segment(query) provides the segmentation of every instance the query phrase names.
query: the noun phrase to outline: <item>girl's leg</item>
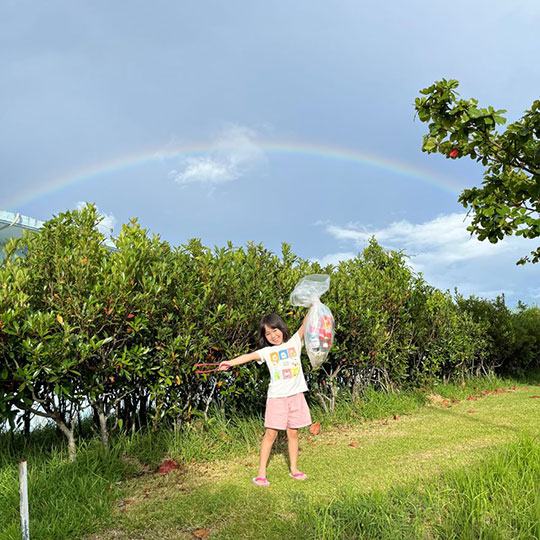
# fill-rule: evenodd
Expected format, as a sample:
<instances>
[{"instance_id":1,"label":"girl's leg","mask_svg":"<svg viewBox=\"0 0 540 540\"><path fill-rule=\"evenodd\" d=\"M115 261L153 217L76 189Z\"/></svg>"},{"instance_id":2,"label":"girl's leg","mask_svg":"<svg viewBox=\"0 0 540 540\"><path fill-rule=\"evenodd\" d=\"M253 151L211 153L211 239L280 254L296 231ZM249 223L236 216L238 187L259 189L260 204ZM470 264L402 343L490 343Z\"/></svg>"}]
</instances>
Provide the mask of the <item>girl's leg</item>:
<instances>
[{"instance_id":1,"label":"girl's leg","mask_svg":"<svg viewBox=\"0 0 540 540\"><path fill-rule=\"evenodd\" d=\"M297 463L299 447L298 436L298 429L287 428L288 446L289 455L290 463L290 471L292 474L296 474L300 473L297 467Z\"/></svg>"},{"instance_id":2,"label":"girl's leg","mask_svg":"<svg viewBox=\"0 0 540 540\"><path fill-rule=\"evenodd\" d=\"M267 464L273 444L276 439L278 434L278 430L267 428L262 441L260 453L260 461L258 475L259 478L266 478L266 468Z\"/></svg>"}]
</instances>

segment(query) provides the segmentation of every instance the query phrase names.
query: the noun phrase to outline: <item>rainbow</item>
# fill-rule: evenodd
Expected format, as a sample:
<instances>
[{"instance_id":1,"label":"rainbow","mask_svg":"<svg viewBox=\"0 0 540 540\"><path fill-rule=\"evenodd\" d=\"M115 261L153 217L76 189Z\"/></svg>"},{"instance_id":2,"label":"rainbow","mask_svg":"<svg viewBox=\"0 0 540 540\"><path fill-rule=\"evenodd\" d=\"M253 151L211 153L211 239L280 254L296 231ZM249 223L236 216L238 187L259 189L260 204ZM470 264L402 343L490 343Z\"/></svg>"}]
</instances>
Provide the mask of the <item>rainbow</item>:
<instances>
[{"instance_id":1,"label":"rainbow","mask_svg":"<svg viewBox=\"0 0 540 540\"><path fill-rule=\"evenodd\" d=\"M455 180L412 166L407 163L372 154L349 149L306 143L274 141L258 141L254 143L267 155L277 154L314 159L334 160L340 162L348 162L381 170L427 184L456 196L461 192ZM56 192L67 186L90 181L95 178L157 162L180 158L195 157L212 153L216 148L206 143L154 149L120 157L71 172L26 189L8 202L9 207L16 210L20 206Z\"/></svg>"}]
</instances>

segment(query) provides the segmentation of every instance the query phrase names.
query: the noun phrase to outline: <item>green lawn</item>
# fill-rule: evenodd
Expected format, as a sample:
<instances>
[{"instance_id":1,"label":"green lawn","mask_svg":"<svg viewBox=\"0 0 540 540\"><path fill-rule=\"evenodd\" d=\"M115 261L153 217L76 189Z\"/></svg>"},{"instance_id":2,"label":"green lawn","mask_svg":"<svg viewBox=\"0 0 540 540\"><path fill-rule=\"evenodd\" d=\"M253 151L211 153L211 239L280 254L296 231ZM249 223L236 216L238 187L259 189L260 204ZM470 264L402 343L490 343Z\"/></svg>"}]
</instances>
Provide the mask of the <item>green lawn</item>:
<instances>
[{"instance_id":1,"label":"green lawn","mask_svg":"<svg viewBox=\"0 0 540 540\"><path fill-rule=\"evenodd\" d=\"M197 538L203 537L231 539L254 538L340 538L324 520L336 520L334 509L345 501L385 500L385 493L419 493L406 500L409 506L422 498L423 486L439 482L442 473L475 470L485 459L492 459L493 450L526 436L536 437L540 430L540 399L530 398L540 393L539 386L521 385L514 391L486 396L474 401L451 402L448 408L439 402L399 417L353 424L327 425L317 437L304 432L301 436L299 465L310 477L304 482L292 480L288 475L285 441L279 441L268 468L269 488L256 487L250 480L256 473L258 456L256 451L229 459L193 465L164 477L149 475L126 481L122 497L129 503L114 507L113 526L88 538L96 540ZM391 523L392 514L377 517ZM486 538L513 538L495 534ZM351 532L347 538L361 538ZM413 512L407 522L415 522Z\"/></svg>"}]
</instances>

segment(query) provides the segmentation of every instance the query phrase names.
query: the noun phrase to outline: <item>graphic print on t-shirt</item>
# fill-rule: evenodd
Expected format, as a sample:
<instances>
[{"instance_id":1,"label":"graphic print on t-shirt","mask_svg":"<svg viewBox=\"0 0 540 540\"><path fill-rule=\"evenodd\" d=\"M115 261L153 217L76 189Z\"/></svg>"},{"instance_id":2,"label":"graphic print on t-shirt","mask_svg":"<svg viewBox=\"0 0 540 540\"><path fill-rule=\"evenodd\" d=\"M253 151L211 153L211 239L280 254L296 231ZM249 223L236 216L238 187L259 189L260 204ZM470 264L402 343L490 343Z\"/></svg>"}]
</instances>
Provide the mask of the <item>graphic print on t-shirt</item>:
<instances>
[{"instance_id":1,"label":"graphic print on t-shirt","mask_svg":"<svg viewBox=\"0 0 540 540\"><path fill-rule=\"evenodd\" d=\"M299 373L299 364L296 351L293 346L289 348L281 350L277 352L273 352L269 355L275 371L272 377L276 380L285 380L297 377Z\"/></svg>"}]
</instances>

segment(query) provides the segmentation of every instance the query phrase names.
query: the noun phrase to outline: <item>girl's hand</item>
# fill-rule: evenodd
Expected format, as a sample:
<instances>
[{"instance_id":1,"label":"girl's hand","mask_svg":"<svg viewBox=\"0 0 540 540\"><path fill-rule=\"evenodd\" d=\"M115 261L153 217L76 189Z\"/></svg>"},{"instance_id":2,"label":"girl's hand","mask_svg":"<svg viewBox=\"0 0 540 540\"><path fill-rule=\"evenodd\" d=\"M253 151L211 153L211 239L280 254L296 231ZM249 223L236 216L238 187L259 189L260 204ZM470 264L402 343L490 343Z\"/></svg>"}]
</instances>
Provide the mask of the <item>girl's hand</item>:
<instances>
[{"instance_id":1,"label":"girl's hand","mask_svg":"<svg viewBox=\"0 0 540 540\"><path fill-rule=\"evenodd\" d=\"M225 371L229 369L230 368L230 364L229 364L226 361L220 362L218 369L220 371Z\"/></svg>"}]
</instances>

